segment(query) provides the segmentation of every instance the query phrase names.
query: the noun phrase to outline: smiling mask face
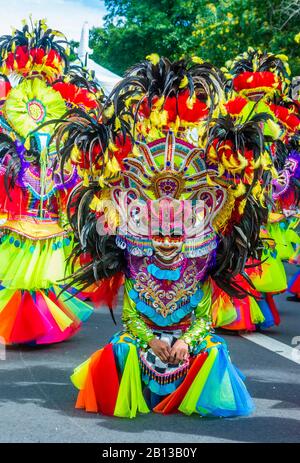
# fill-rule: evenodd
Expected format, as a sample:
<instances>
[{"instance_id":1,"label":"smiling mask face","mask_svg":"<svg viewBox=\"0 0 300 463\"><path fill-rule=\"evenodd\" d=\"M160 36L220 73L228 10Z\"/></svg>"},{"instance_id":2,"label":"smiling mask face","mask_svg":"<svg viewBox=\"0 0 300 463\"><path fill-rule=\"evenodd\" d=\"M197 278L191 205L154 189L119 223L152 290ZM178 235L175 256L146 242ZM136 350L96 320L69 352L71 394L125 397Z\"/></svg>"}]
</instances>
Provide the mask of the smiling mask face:
<instances>
[{"instance_id":1,"label":"smiling mask face","mask_svg":"<svg viewBox=\"0 0 300 463\"><path fill-rule=\"evenodd\" d=\"M154 254L156 258L164 263L170 263L174 261L182 251L183 245L183 237L175 237L169 236L161 237L157 236L152 238L152 243L154 251Z\"/></svg>"}]
</instances>

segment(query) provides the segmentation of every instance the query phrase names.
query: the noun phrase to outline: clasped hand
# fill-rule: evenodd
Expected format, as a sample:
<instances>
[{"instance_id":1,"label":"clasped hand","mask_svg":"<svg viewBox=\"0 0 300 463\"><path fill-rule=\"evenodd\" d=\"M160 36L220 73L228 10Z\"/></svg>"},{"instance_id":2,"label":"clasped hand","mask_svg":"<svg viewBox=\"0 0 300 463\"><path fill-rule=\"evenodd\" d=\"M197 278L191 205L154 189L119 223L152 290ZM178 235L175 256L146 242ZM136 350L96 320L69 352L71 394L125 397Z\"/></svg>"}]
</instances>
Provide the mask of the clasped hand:
<instances>
[{"instance_id":1,"label":"clasped hand","mask_svg":"<svg viewBox=\"0 0 300 463\"><path fill-rule=\"evenodd\" d=\"M149 343L150 348L151 347L153 351L164 363L177 364L188 359L189 353L188 349L188 345L182 340L177 340L172 348L165 342L157 338L153 338Z\"/></svg>"}]
</instances>

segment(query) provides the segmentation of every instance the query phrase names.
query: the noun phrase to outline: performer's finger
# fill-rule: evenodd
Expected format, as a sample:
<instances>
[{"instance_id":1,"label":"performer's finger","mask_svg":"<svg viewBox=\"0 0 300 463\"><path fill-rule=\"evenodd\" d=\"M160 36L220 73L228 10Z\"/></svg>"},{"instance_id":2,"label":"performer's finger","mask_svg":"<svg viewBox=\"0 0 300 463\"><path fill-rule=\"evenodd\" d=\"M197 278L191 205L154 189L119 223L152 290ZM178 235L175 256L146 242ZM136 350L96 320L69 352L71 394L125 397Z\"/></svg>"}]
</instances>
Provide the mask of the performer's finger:
<instances>
[{"instance_id":1,"label":"performer's finger","mask_svg":"<svg viewBox=\"0 0 300 463\"><path fill-rule=\"evenodd\" d=\"M170 346L169 347L166 343L166 345L162 347L163 352L164 352L168 355L170 355L171 351Z\"/></svg>"},{"instance_id":2,"label":"performer's finger","mask_svg":"<svg viewBox=\"0 0 300 463\"><path fill-rule=\"evenodd\" d=\"M170 359L172 359L172 363L174 363L174 364L178 362L178 353L177 349L175 349L171 351Z\"/></svg>"},{"instance_id":3,"label":"performer's finger","mask_svg":"<svg viewBox=\"0 0 300 463\"><path fill-rule=\"evenodd\" d=\"M183 361L187 360L188 356L188 351L187 353L185 349L184 349L181 351L180 360Z\"/></svg>"},{"instance_id":4,"label":"performer's finger","mask_svg":"<svg viewBox=\"0 0 300 463\"><path fill-rule=\"evenodd\" d=\"M168 362L169 357L167 353L166 353L162 350L160 353L160 357L163 362L166 363Z\"/></svg>"},{"instance_id":5,"label":"performer's finger","mask_svg":"<svg viewBox=\"0 0 300 463\"><path fill-rule=\"evenodd\" d=\"M179 359L178 360L178 355L175 354L173 358L173 363L176 364L178 363Z\"/></svg>"},{"instance_id":6,"label":"performer's finger","mask_svg":"<svg viewBox=\"0 0 300 463\"><path fill-rule=\"evenodd\" d=\"M170 355L168 360L170 364L171 363L174 363L175 357L174 359L174 355Z\"/></svg>"},{"instance_id":7,"label":"performer's finger","mask_svg":"<svg viewBox=\"0 0 300 463\"><path fill-rule=\"evenodd\" d=\"M164 348L168 354L169 356L172 351L171 347L167 344L166 344Z\"/></svg>"},{"instance_id":8,"label":"performer's finger","mask_svg":"<svg viewBox=\"0 0 300 463\"><path fill-rule=\"evenodd\" d=\"M179 362L183 360L183 356L184 354L182 350L180 350L177 352L177 356L176 357Z\"/></svg>"}]
</instances>

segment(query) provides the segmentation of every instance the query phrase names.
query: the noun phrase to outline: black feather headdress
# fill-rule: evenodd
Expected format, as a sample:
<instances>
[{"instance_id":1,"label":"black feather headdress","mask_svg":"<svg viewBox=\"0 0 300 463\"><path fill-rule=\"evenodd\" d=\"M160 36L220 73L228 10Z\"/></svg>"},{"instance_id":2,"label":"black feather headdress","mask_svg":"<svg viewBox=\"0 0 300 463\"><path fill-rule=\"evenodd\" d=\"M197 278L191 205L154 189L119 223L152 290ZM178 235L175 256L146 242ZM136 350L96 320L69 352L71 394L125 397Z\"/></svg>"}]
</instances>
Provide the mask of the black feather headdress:
<instances>
[{"instance_id":1,"label":"black feather headdress","mask_svg":"<svg viewBox=\"0 0 300 463\"><path fill-rule=\"evenodd\" d=\"M233 76L236 76L244 72L264 72L268 71L275 72L283 77L287 77L287 68L282 56L255 49L249 48L248 51L238 56L234 59L230 68L230 71Z\"/></svg>"},{"instance_id":2,"label":"black feather headdress","mask_svg":"<svg viewBox=\"0 0 300 463\"><path fill-rule=\"evenodd\" d=\"M135 123L138 119L142 105L145 104L150 112L159 99L163 99L164 103L162 109L166 108L166 104L169 98L175 98L177 103L177 113L180 113L179 103L179 96L185 93L188 98L194 98L204 103L207 103L208 117L211 117L215 108L221 100L223 95L223 78L221 72L209 63L203 62L199 64L191 61L183 60L172 62L163 57L153 59L145 60L129 69L120 83L116 85L108 99L113 104L114 112L118 117L126 120L130 116Z\"/></svg>"},{"instance_id":3,"label":"black feather headdress","mask_svg":"<svg viewBox=\"0 0 300 463\"><path fill-rule=\"evenodd\" d=\"M75 188L69 198L67 210L70 223L75 235L75 246L69 260L72 261L74 273L67 288L75 284L82 290L99 281L108 279L118 273L122 272L124 268L124 252L116 244L114 235L101 235L97 227L98 216L91 208L91 204L95 196L100 195L102 190L99 184L99 179L103 174L106 168L106 161L114 154L109 150L109 146L114 140L113 126L108 123L99 122L101 116L100 105L98 114L88 114L79 108L69 111L59 123L55 132L55 137L62 176L65 164L70 160L77 165L85 180ZM78 264L83 256L88 256L85 263L78 269Z\"/></svg>"},{"instance_id":4,"label":"black feather headdress","mask_svg":"<svg viewBox=\"0 0 300 463\"><path fill-rule=\"evenodd\" d=\"M60 82L67 82L71 84L76 85L77 87L85 89L90 92L97 94L98 98L101 98L101 101L104 101L104 93L101 87L98 83L95 78L94 72L89 70L81 65L72 63L69 67L67 74L59 78L55 83Z\"/></svg>"},{"instance_id":5,"label":"black feather headdress","mask_svg":"<svg viewBox=\"0 0 300 463\"><path fill-rule=\"evenodd\" d=\"M3 72L16 72L24 76L41 73L52 81L61 75L65 74L69 66L69 44L65 36L59 31L48 28L44 20L32 22L28 25L25 21L22 29L13 31L12 35L4 35L0 37L0 65Z\"/></svg>"},{"instance_id":6,"label":"black feather headdress","mask_svg":"<svg viewBox=\"0 0 300 463\"><path fill-rule=\"evenodd\" d=\"M290 73L290 69L286 58L284 55L277 55L263 51L251 48L247 51L237 56L234 60L227 63L227 67L229 72L230 78L228 81L228 86L239 92L253 91L253 89L263 90L270 89L273 94L275 90L282 94L287 93L290 83L289 77Z\"/></svg>"},{"instance_id":7,"label":"black feather headdress","mask_svg":"<svg viewBox=\"0 0 300 463\"><path fill-rule=\"evenodd\" d=\"M263 114L258 114L243 124L238 124L228 116L221 117L213 121L208 136L208 143L206 151L206 159L208 164L215 166L221 174L213 180L227 189L228 195L234 198L233 204L226 218L226 224L222 229L216 230L219 236L219 245L217 249L215 265L212 270L212 277L223 290L235 297L245 297L245 292L236 281L236 276L240 274L252 285L245 271L246 262L251 258L258 259L263 246L260 237L260 229L262 224L266 222L268 211L266 204L266 193L271 177L265 176L264 167L269 168L273 164L270 158L270 166L262 166L260 159L265 149L265 142L260 122L271 116Z\"/></svg>"},{"instance_id":8,"label":"black feather headdress","mask_svg":"<svg viewBox=\"0 0 300 463\"><path fill-rule=\"evenodd\" d=\"M89 114L79 108L74 109L67 112L61 121L56 121L58 125L54 135L56 142L57 150L62 173L66 164L74 154L74 149L77 150L78 157L75 161L81 168L92 172L93 168L98 171L104 169L103 156L109 144L110 135L108 126L98 122L100 115L100 106L97 113Z\"/></svg>"},{"instance_id":9,"label":"black feather headdress","mask_svg":"<svg viewBox=\"0 0 300 463\"><path fill-rule=\"evenodd\" d=\"M69 221L75 235L75 246L69 260L72 264L73 273L70 283L65 286L68 288L76 284L80 290L84 290L94 283L107 279L125 270L125 264L124 251L119 248L116 244L114 235L101 235L97 227L98 216L91 208L91 203L95 195L99 194L99 184L96 182L91 182L89 186L85 187L80 183L73 191L68 202L68 213ZM86 261L78 270L78 261L79 263L83 255Z\"/></svg>"}]
</instances>

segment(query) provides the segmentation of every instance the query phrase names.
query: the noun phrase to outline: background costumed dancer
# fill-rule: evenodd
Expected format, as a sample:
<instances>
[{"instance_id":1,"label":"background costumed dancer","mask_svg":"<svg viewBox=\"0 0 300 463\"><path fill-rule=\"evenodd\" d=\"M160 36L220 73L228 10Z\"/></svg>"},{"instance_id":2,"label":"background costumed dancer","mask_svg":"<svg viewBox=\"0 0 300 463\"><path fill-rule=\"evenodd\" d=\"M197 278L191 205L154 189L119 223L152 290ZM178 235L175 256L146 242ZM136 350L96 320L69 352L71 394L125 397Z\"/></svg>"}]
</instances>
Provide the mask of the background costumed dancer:
<instances>
[{"instance_id":1,"label":"background costumed dancer","mask_svg":"<svg viewBox=\"0 0 300 463\"><path fill-rule=\"evenodd\" d=\"M268 221L261 226L261 235L264 245L261 265L251 261L247 262L246 271L251 281L250 285L244 281L245 287L249 294L246 298L240 299L235 298L231 299L219 288L215 287L214 295L216 311L215 326L221 326L227 330L238 331L253 331L258 328L263 329L280 324L280 316L273 295L287 290L287 279L282 260L288 260L295 253L294 248L300 239L293 229L297 224L296 219L292 220L291 213L283 207L279 199L284 193L286 203L289 197L289 210L295 208L294 196L291 191L297 192L298 186L287 181L287 175L282 173L290 170L289 166L290 140L299 129L300 120L294 105L289 97L290 83L290 72L286 57L282 55L275 55L250 48L246 52L240 55L228 64L227 77L228 96L225 105L228 112L239 122L245 121L254 114L263 112L272 116L264 122L264 133L267 138L271 139L268 148L274 164L272 174L274 178L270 192ZM228 323L222 312L229 313L229 307L236 309L237 317L232 323ZM284 176L285 188L279 188ZM293 178L291 172L288 177Z\"/></svg>"},{"instance_id":2,"label":"background costumed dancer","mask_svg":"<svg viewBox=\"0 0 300 463\"><path fill-rule=\"evenodd\" d=\"M68 44L62 34L48 28L44 21L39 21L30 27L25 23L22 30L17 30L10 36L0 37L1 83L2 95L0 125L0 153L1 157L0 182L1 243L0 248L0 336L6 344L49 344L67 340L93 312L91 306L78 298L73 298L67 293L59 297L64 278L73 271L67 261L74 243L72 230L68 223L66 212L67 197L79 181L77 167L70 165L61 170L58 166L55 146L51 141L53 125L47 125L48 121L62 118L66 111L81 107L87 112L98 111L97 90L92 82L85 78L85 72L78 67L70 68L68 57Z\"/></svg>"}]
</instances>

